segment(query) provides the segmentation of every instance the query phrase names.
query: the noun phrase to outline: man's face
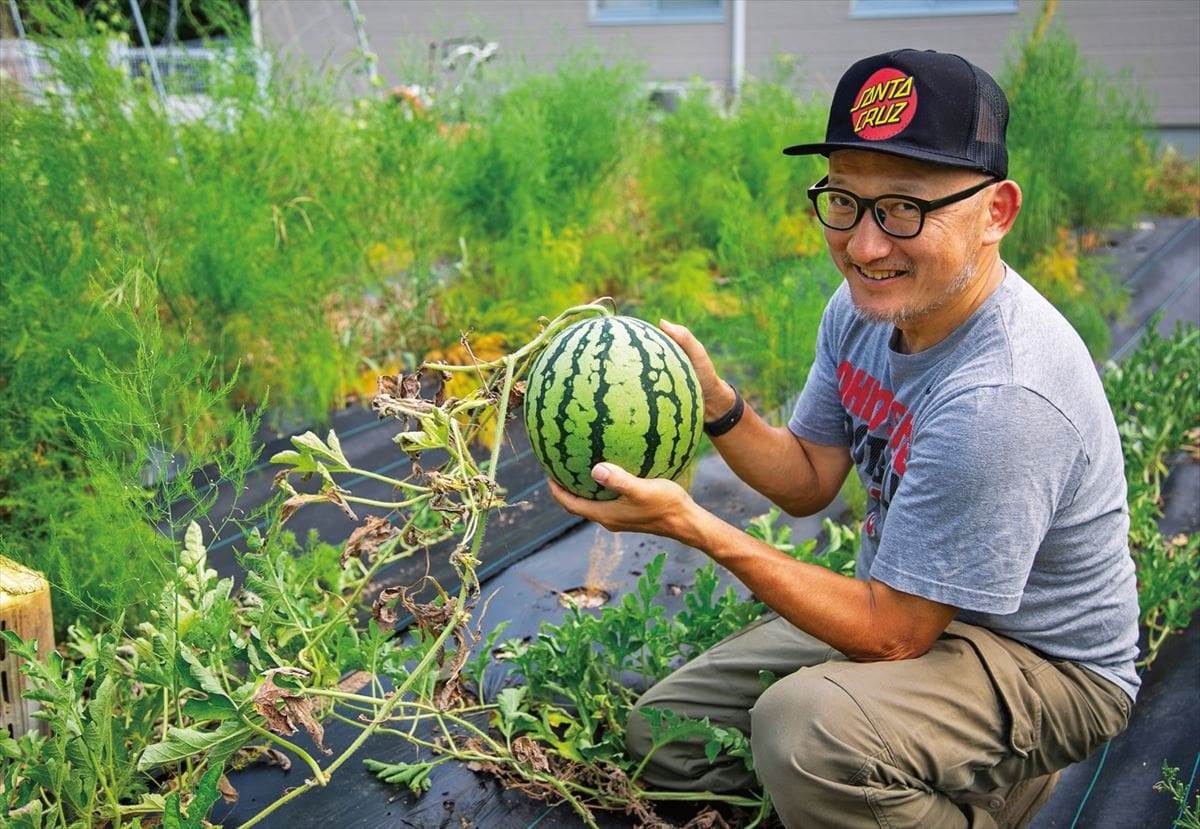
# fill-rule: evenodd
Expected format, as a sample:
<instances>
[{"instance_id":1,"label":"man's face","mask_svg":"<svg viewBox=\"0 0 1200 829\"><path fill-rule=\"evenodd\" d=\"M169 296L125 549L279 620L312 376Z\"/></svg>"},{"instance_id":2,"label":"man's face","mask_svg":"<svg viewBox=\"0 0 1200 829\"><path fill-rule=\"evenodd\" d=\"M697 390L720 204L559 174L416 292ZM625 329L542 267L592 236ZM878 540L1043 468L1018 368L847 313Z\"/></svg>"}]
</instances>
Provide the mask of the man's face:
<instances>
[{"instance_id":1,"label":"man's face","mask_svg":"<svg viewBox=\"0 0 1200 829\"><path fill-rule=\"evenodd\" d=\"M861 315L874 321L890 322L905 332L940 329L943 336L963 321L975 305L972 288L977 285L989 187L982 192L927 214L920 235L905 240L887 235L870 215L863 215L853 228L844 231L824 229L831 255L847 281L854 304ZM893 193L933 201L982 181L985 175L869 151L843 150L831 152L828 186L844 189L866 199Z\"/></svg>"}]
</instances>

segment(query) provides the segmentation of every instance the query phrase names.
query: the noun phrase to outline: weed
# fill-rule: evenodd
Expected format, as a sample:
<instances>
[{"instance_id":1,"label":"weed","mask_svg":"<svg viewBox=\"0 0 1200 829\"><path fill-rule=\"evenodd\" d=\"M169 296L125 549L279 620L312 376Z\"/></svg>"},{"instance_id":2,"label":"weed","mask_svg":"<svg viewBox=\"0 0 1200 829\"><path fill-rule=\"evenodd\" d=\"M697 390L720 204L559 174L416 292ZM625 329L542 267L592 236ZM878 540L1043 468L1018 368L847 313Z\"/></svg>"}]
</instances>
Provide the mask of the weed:
<instances>
[{"instance_id":1,"label":"weed","mask_svg":"<svg viewBox=\"0 0 1200 829\"><path fill-rule=\"evenodd\" d=\"M1200 380L1196 368L1200 363L1200 329L1180 324L1171 337L1160 336L1155 317L1135 352L1120 364L1108 364L1102 380L1116 419L1124 454L1130 518L1129 543L1137 568L1138 593L1147 640L1141 663L1150 666L1168 635L1187 626L1200 604L1200 534L1166 539L1157 527L1162 515L1162 489L1171 455L1194 439L1200 425Z\"/></svg>"},{"instance_id":2,"label":"weed","mask_svg":"<svg viewBox=\"0 0 1200 829\"><path fill-rule=\"evenodd\" d=\"M1179 768L1171 766L1165 761L1162 766L1163 779L1153 785L1156 791L1165 792L1171 796L1179 808L1179 814L1172 824L1173 829L1200 829L1200 792L1197 793L1194 803L1188 804L1187 797L1192 780L1187 783L1179 779Z\"/></svg>"}]
</instances>

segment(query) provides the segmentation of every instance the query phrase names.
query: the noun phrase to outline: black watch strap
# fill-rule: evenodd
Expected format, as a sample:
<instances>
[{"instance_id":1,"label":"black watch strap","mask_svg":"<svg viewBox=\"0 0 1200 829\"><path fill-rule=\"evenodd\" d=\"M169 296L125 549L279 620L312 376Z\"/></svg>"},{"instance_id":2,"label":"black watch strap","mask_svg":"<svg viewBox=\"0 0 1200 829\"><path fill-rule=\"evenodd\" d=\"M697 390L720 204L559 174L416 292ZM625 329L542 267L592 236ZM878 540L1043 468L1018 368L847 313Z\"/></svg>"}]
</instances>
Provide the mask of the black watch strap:
<instances>
[{"instance_id":1,"label":"black watch strap","mask_svg":"<svg viewBox=\"0 0 1200 829\"><path fill-rule=\"evenodd\" d=\"M730 384L735 396L734 404L728 412L713 421L705 422L703 427L706 434L711 437L717 437L725 434L735 427L742 418L745 410L745 403L737 389Z\"/></svg>"}]
</instances>

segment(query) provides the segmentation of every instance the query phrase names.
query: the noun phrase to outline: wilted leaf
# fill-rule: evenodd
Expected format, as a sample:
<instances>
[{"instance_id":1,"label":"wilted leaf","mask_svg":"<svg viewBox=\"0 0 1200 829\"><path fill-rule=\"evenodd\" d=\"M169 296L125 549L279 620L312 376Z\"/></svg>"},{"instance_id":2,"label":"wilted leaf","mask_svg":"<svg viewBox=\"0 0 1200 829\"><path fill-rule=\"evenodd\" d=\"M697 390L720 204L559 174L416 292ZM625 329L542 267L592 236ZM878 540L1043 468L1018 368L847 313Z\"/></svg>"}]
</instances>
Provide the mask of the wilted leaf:
<instances>
[{"instance_id":1,"label":"wilted leaf","mask_svg":"<svg viewBox=\"0 0 1200 829\"><path fill-rule=\"evenodd\" d=\"M513 383L510 391L507 412L509 420L514 418L523 404L526 395L527 381L521 380Z\"/></svg>"},{"instance_id":2,"label":"wilted leaf","mask_svg":"<svg viewBox=\"0 0 1200 829\"><path fill-rule=\"evenodd\" d=\"M421 373L417 372L415 373L402 376L399 385L399 396L404 399L419 399L421 385L420 381Z\"/></svg>"},{"instance_id":3,"label":"wilted leaf","mask_svg":"<svg viewBox=\"0 0 1200 829\"><path fill-rule=\"evenodd\" d=\"M318 493L297 493L288 498L281 507L280 520L281 525L287 521L300 507L310 503L327 502L332 503L337 506L353 521L358 521L358 517L343 497L344 491L333 485L328 484ZM317 469L324 468L318 464Z\"/></svg>"},{"instance_id":4,"label":"wilted leaf","mask_svg":"<svg viewBox=\"0 0 1200 829\"><path fill-rule=\"evenodd\" d=\"M708 808L695 816L684 825L682 829L729 829L729 824L719 812L712 808Z\"/></svg>"},{"instance_id":5,"label":"wilted leaf","mask_svg":"<svg viewBox=\"0 0 1200 829\"><path fill-rule=\"evenodd\" d=\"M218 782L217 787L223 801L227 803L233 803L237 802L239 795L238 791L230 782L226 776L222 774Z\"/></svg>"},{"instance_id":6,"label":"wilted leaf","mask_svg":"<svg viewBox=\"0 0 1200 829\"><path fill-rule=\"evenodd\" d=\"M340 557L340 566L344 568L351 557L366 554L369 558L375 554L383 544L395 538L400 532L388 520L374 516L368 515L365 520L364 524L355 530L348 539Z\"/></svg>"},{"instance_id":7,"label":"wilted leaf","mask_svg":"<svg viewBox=\"0 0 1200 829\"><path fill-rule=\"evenodd\" d=\"M324 728L314 715L312 701L302 693L277 686L274 682L274 675L308 676L307 672L293 668L275 668L266 672L264 681L255 694L252 701L256 710L266 720L268 728L287 737L299 730L297 724L306 730L319 750L326 754L333 753L323 744Z\"/></svg>"},{"instance_id":8,"label":"wilted leaf","mask_svg":"<svg viewBox=\"0 0 1200 829\"><path fill-rule=\"evenodd\" d=\"M405 587L390 587L382 590L372 605L372 616L381 627L389 627L395 624L398 618L396 611L391 605L394 600L403 594Z\"/></svg>"},{"instance_id":9,"label":"wilted leaf","mask_svg":"<svg viewBox=\"0 0 1200 829\"><path fill-rule=\"evenodd\" d=\"M526 764L535 772L542 773L550 771L550 765L544 752L539 745L527 736L519 736L512 743L513 754L517 760Z\"/></svg>"}]
</instances>

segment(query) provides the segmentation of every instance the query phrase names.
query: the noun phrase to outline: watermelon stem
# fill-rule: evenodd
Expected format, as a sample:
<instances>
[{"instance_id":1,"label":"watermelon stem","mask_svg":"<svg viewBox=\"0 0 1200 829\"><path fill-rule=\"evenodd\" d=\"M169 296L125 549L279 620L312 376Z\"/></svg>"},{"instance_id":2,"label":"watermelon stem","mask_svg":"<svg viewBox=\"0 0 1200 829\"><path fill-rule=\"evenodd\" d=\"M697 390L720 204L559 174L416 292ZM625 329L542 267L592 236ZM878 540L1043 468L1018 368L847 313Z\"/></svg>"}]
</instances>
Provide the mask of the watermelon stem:
<instances>
[{"instance_id":1,"label":"watermelon stem","mask_svg":"<svg viewBox=\"0 0 1200 829\"><path fill-rule=\"evenodd\" d=\"M504 364L509 362L516 363L522 361L527 365L529 361L525 359L534 356L560 331L582 318L590 316L614 316L616 312L615 303L611 298L603 297L589 303L572 307L562 312L546 325L538 336L511 354L494 360L483 362L476 362L468 366L431 362L422 363L421 368L433 371L459 372L502 368Z\"/></svg>"}]
</instances>

